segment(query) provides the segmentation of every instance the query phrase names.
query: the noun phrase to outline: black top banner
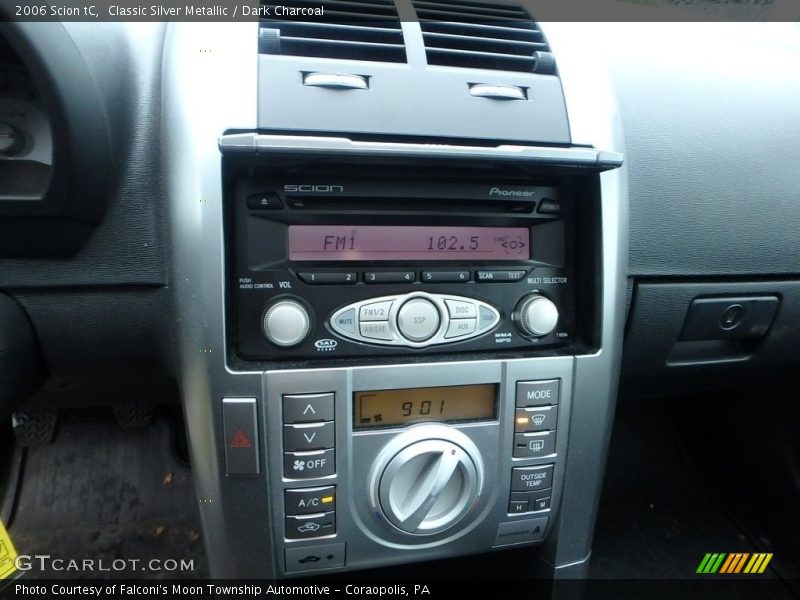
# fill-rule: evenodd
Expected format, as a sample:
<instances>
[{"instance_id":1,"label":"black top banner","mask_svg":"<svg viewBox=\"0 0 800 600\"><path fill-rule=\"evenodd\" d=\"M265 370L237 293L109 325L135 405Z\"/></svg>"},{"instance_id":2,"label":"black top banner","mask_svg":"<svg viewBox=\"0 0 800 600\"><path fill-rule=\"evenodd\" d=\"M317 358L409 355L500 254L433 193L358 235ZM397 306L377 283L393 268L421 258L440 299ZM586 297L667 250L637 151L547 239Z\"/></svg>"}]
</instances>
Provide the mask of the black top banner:
<instances>
[{"instance_id":1,"label":"black top banner","mask_svg":"<svg viewBox=\"0 0 800 600\"><path fill-rule=\"evenodd\" d=\"M773 579L716 579L699 577L691 580L569 580L550 581L525 579L510 580L472 579L466 576L462 579L396 580L333 578L319 577L281 581L255 580L226 581L222 580L156 580L144 581L122 580L55 580L19 578L0 582L0 596L1 600L34 599L57 599L72 600L120 598L187 600L262 600L266 599L329 600L433 600L470 599L532 600L555 598L571 598L584 600L605 599L689 600L771 598L788 600L792 598L792 582Z\"/></svg>"},{"instance_id":2,"label":"black top banner","mask_svg":"<svg viewBox=\"0 0 800 600\"><path fill-rule=\"evenodd\" d=\"M202 0L0 0L0 20L90 22L241 22L264 19L277 20L347 22L365 18L358 10L358 4L371 4L364 0ZM523 4L537 21L586 22L645 22L742 21L800 21L800 0L529 0L525 2L499 2L496 18L487 15L484 20L495 22L514 20L514 16L503 12L504 5ZM418 19L412 9L399 14L402 21L413 21ZM379 13L371 11L370 20L381 20ZM388 1L378 0L379 5Z\"/></svg>"}]
</instances>

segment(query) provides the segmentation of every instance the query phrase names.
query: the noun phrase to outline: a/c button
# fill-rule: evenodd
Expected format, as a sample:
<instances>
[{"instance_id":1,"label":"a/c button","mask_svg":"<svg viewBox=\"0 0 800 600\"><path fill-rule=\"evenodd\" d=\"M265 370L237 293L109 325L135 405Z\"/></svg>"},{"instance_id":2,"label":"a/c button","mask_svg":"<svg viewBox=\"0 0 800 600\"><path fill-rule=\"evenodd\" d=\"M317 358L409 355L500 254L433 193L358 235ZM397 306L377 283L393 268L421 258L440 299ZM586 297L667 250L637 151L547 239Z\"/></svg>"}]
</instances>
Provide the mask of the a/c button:
<instances>
[{"instance_id":1,"label":"a/c button","mask_svg":"<svg viewBox=\"0 0 800 600\"><path fill-rule=\"evenodd\" d=\"M335 486L320 487L296 489L290 489L285 491L285 511L286 515L294 515L311 514L335 510Z\"/></svg>"}]
</instances>

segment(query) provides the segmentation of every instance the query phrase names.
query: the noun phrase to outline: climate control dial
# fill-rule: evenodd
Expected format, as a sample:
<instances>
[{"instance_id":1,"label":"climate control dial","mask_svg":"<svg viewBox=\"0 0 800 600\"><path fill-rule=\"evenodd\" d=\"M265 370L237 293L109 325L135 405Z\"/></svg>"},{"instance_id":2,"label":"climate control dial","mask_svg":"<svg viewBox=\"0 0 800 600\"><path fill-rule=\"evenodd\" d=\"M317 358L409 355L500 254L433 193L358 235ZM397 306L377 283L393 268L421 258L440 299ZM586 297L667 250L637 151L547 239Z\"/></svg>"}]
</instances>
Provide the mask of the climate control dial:
<instances>
[{"instance_id":1,"label":"climate control dial","mask_svg":"<svg viewBox=\"0 0 800 600\"><path fill-rule=\"evenodd\" d=\"M482 491L483 479L483 465L480 453L470 439L459 431L439 425L428 425L415 428L396 438L380 453L373 475L372 497L375 508L381 511L389 523L402 532L415 535L431 535L451 529L465 517Z\"/></svg>"}]
</instances>

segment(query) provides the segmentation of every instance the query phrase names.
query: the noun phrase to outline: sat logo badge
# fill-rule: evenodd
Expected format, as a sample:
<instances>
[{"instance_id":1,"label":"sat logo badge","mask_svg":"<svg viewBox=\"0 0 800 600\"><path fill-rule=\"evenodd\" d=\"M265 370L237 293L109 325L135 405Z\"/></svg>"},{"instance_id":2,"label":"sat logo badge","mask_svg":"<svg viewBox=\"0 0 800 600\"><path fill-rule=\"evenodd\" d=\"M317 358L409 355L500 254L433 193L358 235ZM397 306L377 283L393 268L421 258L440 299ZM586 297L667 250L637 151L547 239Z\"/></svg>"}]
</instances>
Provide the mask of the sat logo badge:
<instances>
[{"instance_id":1,"label":"sat logo badge","mask_svg":"<svg viewBox=\"0 0 800 600\"><path fill-rule=\"evenodd\" d=\"M335 351L338 345L337 341L333 339L318 339L314 344L318 352L330 352Z\"/></svg>"}]
</instances>

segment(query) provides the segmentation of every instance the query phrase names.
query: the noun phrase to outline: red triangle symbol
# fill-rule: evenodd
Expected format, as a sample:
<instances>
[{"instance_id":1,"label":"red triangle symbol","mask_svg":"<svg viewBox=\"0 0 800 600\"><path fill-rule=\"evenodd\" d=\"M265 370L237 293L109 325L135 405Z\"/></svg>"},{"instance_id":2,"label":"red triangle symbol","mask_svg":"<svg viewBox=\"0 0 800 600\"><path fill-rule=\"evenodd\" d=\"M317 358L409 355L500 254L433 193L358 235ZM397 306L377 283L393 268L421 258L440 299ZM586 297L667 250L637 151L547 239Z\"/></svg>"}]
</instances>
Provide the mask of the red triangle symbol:
<instances>
[{"instance_id":1,"label":"red triangle symbol","mask_svg":"<svg viewBox=\"0 0 800 600\"><path fill-rule=\"evenodd\" d=\"M230 447L235 448L248 448L252 447L251 442L245 433L241 430L237 430L232 439L230 443Z\"/></svg>"}]
</instances>

